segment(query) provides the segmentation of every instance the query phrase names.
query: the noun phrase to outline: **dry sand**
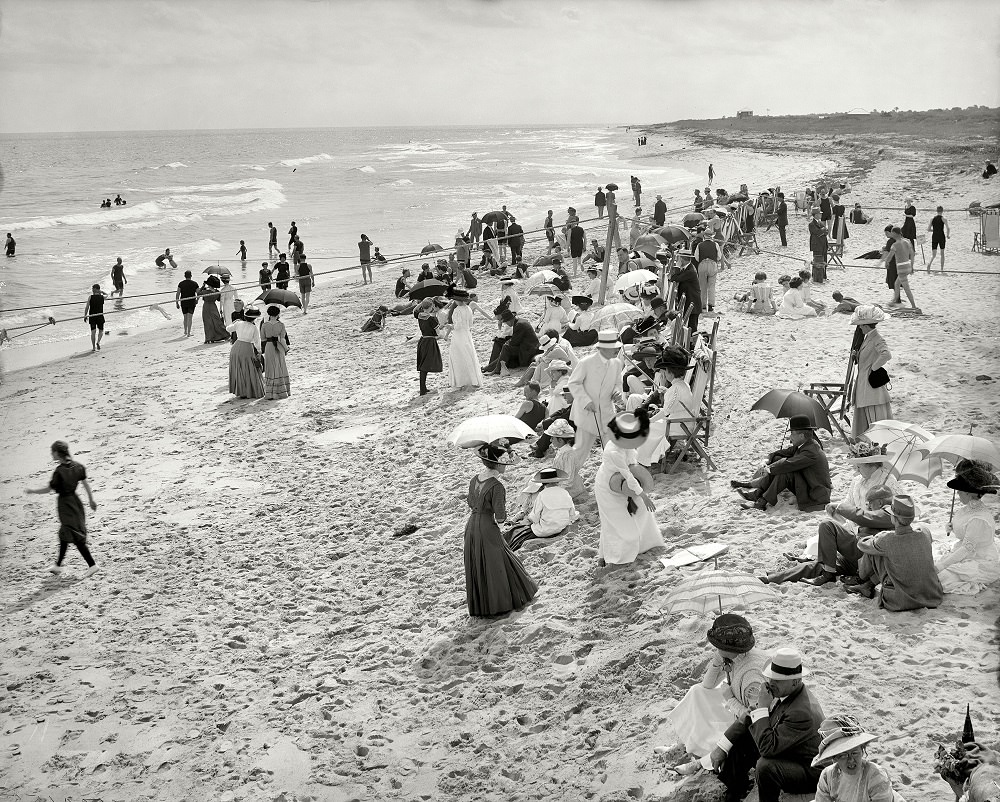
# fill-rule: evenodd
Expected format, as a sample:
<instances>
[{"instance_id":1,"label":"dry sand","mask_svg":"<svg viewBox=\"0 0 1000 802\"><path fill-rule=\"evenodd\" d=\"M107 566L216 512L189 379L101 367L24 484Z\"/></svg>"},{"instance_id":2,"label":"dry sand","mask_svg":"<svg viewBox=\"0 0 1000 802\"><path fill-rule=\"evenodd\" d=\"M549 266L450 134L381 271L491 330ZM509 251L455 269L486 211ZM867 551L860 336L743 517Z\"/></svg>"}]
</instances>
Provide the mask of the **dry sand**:
<instances>
[{"instance_id":1,"label":"dry sand","mask_svg":"<svg viewBox=\"0 0 1000 802\"><path fill-rule=\"evenodd\" d=\"M767 389L842 378L852 331L844 315L794 322L736 314L725 301L761 268L774 278L795 264L767 255L741 258L719 281L720 353L711 451L720 470L707 473L694 465L656 479L657 516L669 546L612 573L596 572L597 512L586 496L578 529L568 537L525 553L524 563L542 589L527 609L499 620L470 620L465 609L462 555L468 477L478 469L470 455L445 445L443 435L468 415L514 410L520 397L512 379L490 379L480 392L442 392L417 399L412 318L390 318L384 334L357 333L365 312L390 295L391 283L316 292L309 316L287 312L293 397L283 402L233 400L227 393L228 347L180 338L180 329L106 338L104 350L9 374L0 390L5 443L0 478L3 631L0 639L0 800L576 800L716 798L706 781L679 792L665 769L681 751L653 752L675 743L665 715L701 673L710 654L704 636L712 617L665 616L660 603L681 576L658 562L673 548L717 539L731 545L720 567L758 574L783 564L781 553L802 543L822 518L782 504L768 513L742 512L728 483L781 441L782 423L748 408ZM891 614L840 590L788 585L749 615L764 649L794 643L814 672L810 682L828 711L855 712L881 739L871 750L909 801L948 799L948 788L931 770L935 743L954 739L969 701L977 730L990 741L999 718L996 586L973 598L949 596L938 610ZM998 276L917 273L912 286L927 316L885 324L895 416L941 432L968 429L998 441ZM21 489L48 481L48 444L66 437L91 476L100 509L91 516L91 547L104 572L82 581L83 562L72 552L62 578L49 577L57 527L52 497L25 497ZM914 165L888 157L855 186L855 198L897 206ZM949 268L1000 272L1000 259L968 252L976 220L952 212ZM878 270L833 271L816 298L836 289L871 302L889 297ZM941 479L930 488L908 485L941 542L951 497ZM965 205L970 189L962 179L934 195L917 193L917 206ZM869 227L851 227L849 254L881 246L883 213ZM852 478L843 442L828 440L837 498ZM539 464L529 460L507 472L509 498ZM793 218L790 254L805 256L805 221ZM487 354L492 331L479 322L479 354ZM478 287L486 303L498 295L494 279ZM595 451L585 473L589 484L598 459Z\"/></svg>"}]
</instances>

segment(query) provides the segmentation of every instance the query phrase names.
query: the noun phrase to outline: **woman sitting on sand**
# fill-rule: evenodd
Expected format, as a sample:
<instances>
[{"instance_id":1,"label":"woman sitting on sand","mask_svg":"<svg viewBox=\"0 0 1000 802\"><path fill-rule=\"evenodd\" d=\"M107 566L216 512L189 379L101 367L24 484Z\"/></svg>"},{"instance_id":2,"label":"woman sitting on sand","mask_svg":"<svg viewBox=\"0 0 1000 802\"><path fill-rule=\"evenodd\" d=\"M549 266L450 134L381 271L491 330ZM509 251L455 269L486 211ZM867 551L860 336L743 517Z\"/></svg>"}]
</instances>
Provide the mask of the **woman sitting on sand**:
<instances>
[{"instance_id":1,"label":"woman sitting on sand","mask_svg":"<svg viewBox=\"0 0 1000 802\"><path fill-rule=\"evenodd\" d=\"M535 327L536 332L545 331L551 329L557 330L560 334L567 328L569 321L567 313L563 306L563 295L556 294L547 298L546 303L546 307L543 314Z\"/></svg>"},{"instance_id":2,"label":"woman sitting on sand","mask_svg":"<svg viewBox=\"0 0 1000 802\"><path fill-rule=\"evenodd\" d=\"M640 553L665 544L653 514L656 508L648 493L652 486L652 476L637 463L636 450L649 439L650 422L646 411L640 408L632 412L621 412L606 424L611 436L604 447L601 465L595 476L594 489L600 520L600 536L598 554L599 565L603 567L607 564L620 565L632 563Z\"/></svg>"},{"instance_id":3,"label":"woman sitting on sand","mask_svg":"<svg viewBox=\"0 0 1000 802\"><path fill-rule=\"evenodd\" d=\"M826 764L820 776L814 802L903 802L902 797L894 791L888 775L884 769L867 759L866 744L876 740L876 736L863 731L858 720L851 715L838 715L825 720L820 724L819 733L822 737L818 753L812 761L814 768Z\"/></svg>"},{"instance_id":4,"label":"woman sitting on sand","mask_svg":"<svg viewBox=\"0 0 1000 802\"><path fill-rule=\"evenodd\" d=\"M800 319L817 316L816 310L805 304L801 288L803 283L801 278L795 277L790 279L787 290L784 294L780 305L776 313L777 318L788 319Z\"/></svg>"},{"instance_id":5,"label":"woman sitting on sand","mask_svg":"<svg viewBox=\"0 0 1000 802\"><path fill-rule=\"evenodd\" d=\"M707 635L708 642L716 651L707 668L701 682L691 687L681 701L667 716L689 755L699 759L706 758L716 748L728 729L745 718L758 705L758 698L764 682L762 672L769 659L755 648L755 638L749 622L740 615L725 614L716 618ZM674 769L680 774L694 774L702 768L711 769L711 761L693 760Z\"/></svg>"},{"instance_id":6,"label":"woman sitting on sand","mask_svg":"<svg viewBox=\"0 0 1000 802\"><path fill-rule=\"evenodd\" d=\"M259 310L251 307L243 311L242 316L226 327L227 331L236 333L237 338L231 349L229 368L229 392L240 398L260 398L264 396L264 388L258 364L261 344L260 333L256 321L260 314Z\"/></svg>"},{"instance_id":7,"label":"woman sitting on sand","mask_svg":"<svg viewBox=\"0 0 1000 802\"><path fill-rule=\"evenodd\" d=\"M210 275L196 294L202 299L202 313L206 344L227 341L231 340L223 321L219 307L221 282L217 276Z\"/></svg>"},{"instance_id":8,"label":"woman sitting on sand","mask_svg":"<svg viewBox=\"0 0 1000 802\"><path fill-rule=\"evenodd\" d=\"M267 308L268 320L261 324L260 330L265 364L264 382L265 398L269 400L280 400L290 396L290 381L285 357L290 347L290 341L283 323L279 320L280 308L274 304Z\"/></svg>"},{"instance_id":9,"label":"woman sitting on sand","mask_svg":"<svg viewBox=\"0 0 1000 802\"><path fill-rule=\"evenodd\" d=\"M996 476L980 465L974 464L966 471L958 475L946 485L956 491L962 505L948 526L948 532L955 535L957 541L946 554L935 563L944 592L965 595L975 595L1000 578L1000 553L995 536L996 521L982 501L984 495L997 493L1000 482Z\"/></svg>"},{"instance_id":10,"label":"woman sitting on sand","mask_svg":"<svg viewBox=\"0 0 1000 802\"><path fill-rule=\"evenodd\" d=\"M505 488L499 479L513 459L508 450L494 444L486 444L479 448L477 453L484 467L482 471L470 481L467 500L471 513L466 526L464 540L464 560L468 610L470 615L482 617L501 615L523 607L531 601L537 592L537 585L526 573L520 561L507 544L497 524L507 520Z\"/></svg>"}]
</instances>

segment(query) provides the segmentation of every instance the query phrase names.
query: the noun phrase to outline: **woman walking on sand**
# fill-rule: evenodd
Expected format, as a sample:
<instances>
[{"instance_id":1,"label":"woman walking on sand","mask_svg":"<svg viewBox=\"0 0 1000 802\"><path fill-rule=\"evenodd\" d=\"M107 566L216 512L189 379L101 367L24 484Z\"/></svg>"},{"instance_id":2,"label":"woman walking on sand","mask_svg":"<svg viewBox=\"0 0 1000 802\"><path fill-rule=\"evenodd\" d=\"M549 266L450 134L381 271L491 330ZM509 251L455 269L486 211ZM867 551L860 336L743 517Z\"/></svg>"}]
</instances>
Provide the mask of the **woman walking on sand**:
<instances>
[{"instance_id":1,"label":"woman walking on sand","mask_svg":"<svg viewBox=\"0 0 1000 802\"><path fill-rule=\"evenodd\" d=\"M520 561L507 544L497 524L507 520L505 489L499 478L512 461L508 451L492 444L480 446L477 453L483 464L483 470L470 480L467 502L471 510L464 535L464 560L468 609L471 616L487 617L501 615L523 607L531 601L537 592L537 585L525 571Z\"/></svg>"},{"instance_id":2,"label":"woman walking on sand","mask_svg":"<svg viewBox=\"0 0 1000 802\"><path fill-rule=\"evenodd\" d=\"M217 276L210 275L197 293L202 301L202 315L206 344L231 340L221 315L218 304L221 296L220 292L221 282Z\"/></svg>"},{"instance_id":3,"label":"woman walking on sand","mask_svg":"<svg viewBox=\"0 0 1000 802\"><path fill-rule=\"evenodd\" d=\"M260 333L262 343L265 369L264 376L264 397L269 400L281 400L290 397L290 381L285 357L291 345L284 324L279 320L280 310L278 306L272 305L267 308L268 320L261 324Z\"/></svg>"},{"instance_id":4,"label":"woman walking on sand","mask_svg":"<svg viewBox=\"0 0 1000 802\"><path fill-rule=\"evenodd\" d=\"M264 396L264 388L259 367L261 339L256 320L260 315L260 311L252 307L244 310L241 317L228 326L227 330L236 334L237 338L231 349L229 368L229 392L240 398L260 398Z\"/></svg>"},{"instance_id":5,"label":"woman walking on sand","mask_svg":"<svg viewBox=\"0 0 1000 802\"><path fill-rule=\"evenodd\" d=\"M859 439L872 424L880 420L892 419L890 397L887 389L888 377L883 367L891 360L891 351L876 328L878 323L884 321L886 317L882 309L873 305L857 306L849 323L857 327L854 342L859 343L856 348L857 378L855 382L853 403L855 410L852 423L852 436Z\"/></svg>"},{"instance_id":6,"label":"woman walking on sand","mask_svg":"<svg viewBox=\"0 0 1000 802\"><path fill-rule=\"evenodd\" d=\"M299 262L296 268L302 305L302 313L306 315L312 290L315 286L315 278L311 266L305 261L306 256L302 253L302 261Z\"/></svg>"},{"instance_id":7,"label":"woman walking on sand","mask_svg":"<svg viewBox=\"0 0 1000 802\"><path fill-rule=\"evenodd\" d=\"M85 577L93 576L99 570L86 544L87 534L85 509L76 493L77 484L82 484L87 495L89 504L92 510L97 510L97 505L87 478L85 467L72 459L68 444L64 441L55 441L51 447L52 459L58 463L47 487L35 489L26 488L25 494L43 494L51 492L57 493L57 511L60 523L59 536L59 552L55 564L49 568L50 572L57 575L62 572L62 563L69 545L74 544L88 565Z\"/></svg>"}]
</instances>

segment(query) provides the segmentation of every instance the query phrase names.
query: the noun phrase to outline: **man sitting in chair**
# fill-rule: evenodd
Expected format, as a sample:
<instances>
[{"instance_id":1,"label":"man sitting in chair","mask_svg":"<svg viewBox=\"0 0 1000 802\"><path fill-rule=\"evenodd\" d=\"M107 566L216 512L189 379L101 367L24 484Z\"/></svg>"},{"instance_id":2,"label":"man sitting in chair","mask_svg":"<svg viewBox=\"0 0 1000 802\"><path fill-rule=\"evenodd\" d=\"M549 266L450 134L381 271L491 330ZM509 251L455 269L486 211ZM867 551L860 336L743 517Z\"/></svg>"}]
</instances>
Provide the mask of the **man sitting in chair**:
<instances>
[{"instance_id":1,"label":"man sitting in chair","mask_svg":"<svg viewBox=\"0 0 1000 802\"><path fill-rule=\"evenodd\" d=\"M790 418L789 425L791 446L769 454L767 462L749 482L732 480L731 484L746 501L741 506L745 510L754 509L763 510L776 504L778 493L787 489L794 493L798 508L804 512L820 511L830 502L832 485L827 458L815 434L815 428L807 415L797 415Z\"/></svg>"}]
</instances>

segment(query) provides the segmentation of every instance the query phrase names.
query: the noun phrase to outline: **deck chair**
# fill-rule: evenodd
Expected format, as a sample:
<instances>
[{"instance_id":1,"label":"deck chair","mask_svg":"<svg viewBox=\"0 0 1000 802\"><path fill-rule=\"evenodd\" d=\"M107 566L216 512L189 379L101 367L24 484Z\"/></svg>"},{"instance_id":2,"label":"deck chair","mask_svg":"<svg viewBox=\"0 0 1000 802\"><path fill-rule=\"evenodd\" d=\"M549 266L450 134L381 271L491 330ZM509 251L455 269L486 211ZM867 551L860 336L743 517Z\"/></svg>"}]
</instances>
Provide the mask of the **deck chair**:
<instances>
[{"instance_id":1,"label":"deck chair","mask_svg":"<svg viewBox=\"0 0 1000 802\"><path fill-rule=\"evenodd\" d=\"M712 410L714 398L714 381L716 369L717 351L715 346L720 320L716 318L705 343L710 353L710 358L705 362L699 360L691 370L689 381L696 408L688 411L689 417L670 417L668 425L679 424L685 433L676 441L675 448L667 452L661 460L661 471L672 457L673 461L664 472L673 473L688 453L693 451L699 455L713 471L718 469L707 450L711 431ZM704 333L699 333L697 337L704 338Z\"/></svg>"},{"instance_id":2,"label":"deck chair","mask_svg":"<svg viewBox=\"0 0 1000 802\"><path fill-rule=\"evenodd\" d=\"M985 209L980 217L981 232L974 234L973 250L983 253L1000 253L1000 209Z\"/></svg>"},{"instance_id":3,"label":"deck chair","mask_svg":"<svg viewBox=\"0 0 1000 802\"><path fill-rule=\"evenodd\" d=\"M827 267L828 269L835 265L844 271L846 269L843 263L844 253L844 243L842 238L829 244L827 254Z\"/></svg>"},{"instance_id":4,"label":"deck chair","mask_svg":"<svg viewBox=\"0 0 1000 802\"><path fill-rule=\"evenodd\" d=\"M850 428L851 423L848 413L851 403L856 375L856 362L853 352L848 361L847 373L843 382L814 382L800 392L806 395L815 398L825 409L831 422L845 442L849 442L849 437L840 421Z\"/></svg>"},{"instance_id":5,"label":"deck chair","mask_svg":"<svg viewBox=\"0 0 1000 802\"><path fill-rule=\"evenodd\" d=\"M805 191L795 191L794 206L796 214L804 213L808 213L808 203Z\"/></svg>"},{"instance_id":6,"label":"deck chair","mask_svg":"<svg viewBox=\"0 0 1000 802\"><path fill-rule=\"evenodd\" d=\"M739 248L737 256L741 256L749 252L759 255L761 252L756 236L756 226L748 232L740 231L738 236Z\"/></svg>"}]
</instances>

